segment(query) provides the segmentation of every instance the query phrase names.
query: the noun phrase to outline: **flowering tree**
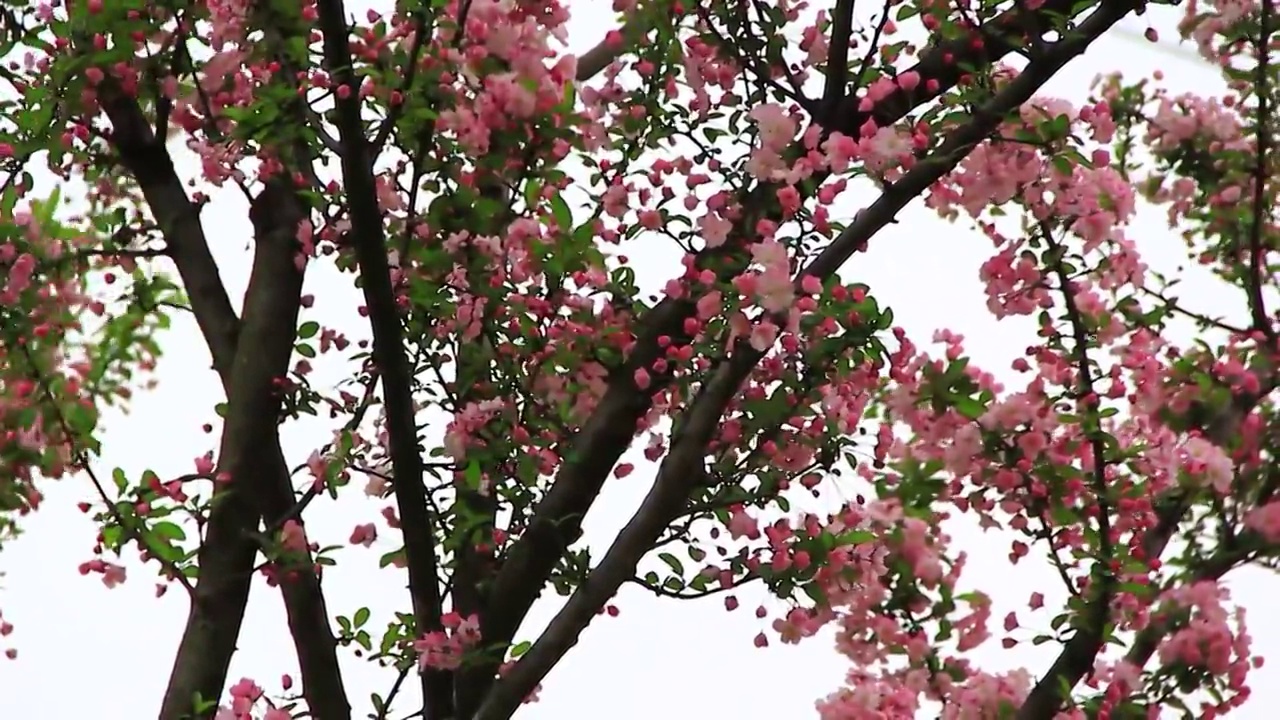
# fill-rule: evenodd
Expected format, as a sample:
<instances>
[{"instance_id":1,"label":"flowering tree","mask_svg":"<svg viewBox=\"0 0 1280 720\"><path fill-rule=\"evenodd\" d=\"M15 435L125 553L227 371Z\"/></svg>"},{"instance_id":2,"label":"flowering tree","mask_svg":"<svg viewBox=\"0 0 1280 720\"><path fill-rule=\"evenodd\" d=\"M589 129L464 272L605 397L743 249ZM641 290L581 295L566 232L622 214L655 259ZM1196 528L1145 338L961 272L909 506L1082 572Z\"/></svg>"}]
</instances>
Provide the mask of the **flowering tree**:
<instances>
[{"instance_id":1,"label":"flowering tree","mask_svg":"<svg viewBox=\"0 0 1280 720\"><path fill-rule=\"evenodd\" d=\"M113 586L146 570L190 596L190 612L159 717L353 717L337 654L353 646L391 675L368 717L386 718L406 677L420 677L424 718L506 719L516 711L626 581L666 596L701 597L759 583L790 604L773 628L791 642L831 624L853 667L847 686L817 704L822 718L1086 718L1155 717L1162 708L1210 718L1244 702L1248 669L1261 663L1220 579L1246 563L1274 567L1280 552L1273 390L1277 383L1272 159L1276 20L1271 0L1188 2L1183 29L1230 80L1229 98L1173 97L1150 85L1105 77L1084 106L1036 96L1045 81L1126 16L1146 10L1144 0L887 0L861 23L850 0L614 0L625 23L580 58L557 51L569 11L557 0L404 0L353 18L340 0L5 1L1 5L6 47L0 278L0 527L11 536L49 478L81 473L96 494L81 506L101 527L82 571ZM1013 368L1026 382L1007 388L967 361L961 336L939 330L936 355L906 337L863 284L836 278L840 267L916 197L947 218L977 225L996 247L982 274L994 315L1034 315L1040 331ZM196 321L224 390L218 444L189 468L160 468L137 477L96 466L98 412L147 386L172 318ZM1004 642L1061 646L1048 669L986 673L967 656L992 638L991 597L967 582L942 524L959 513L1020 534L1010 558L1044 553L1060 573L1066 604L1049 608L1042 592L1003 620ZM367 547L381 534L401 546L377 562L408 577L404 611L376 631L367 609L331 622L320 584L325 566L362 557L307 536L306 510L329 497L361 492L391 500L381 519L355 518L348 544ZM1182 304L1142 262L1125 230L1140 197L1164 206L1193 259L1242 291L1240 318ZM279 588L300 668L300 691L227 680L253 577ZM199 213L210 192L240 189L251 199L252 278L238 313L219 279ZM637 441L657 470L649 493L601 557L580 543L582 521L607 481L635 470L619 458ZM303 276L318 263L333 263L361 288L371 345L309 318ZM683 271L651 299L625 257L664 237L684 250ZM279 427L309 413L339 424L302 463L280 451ZM829 494L841 472L862 494L828 517L791 511L789 497ZM75 213L32 193L34 167L89 188ZM519 638L522 620L547 588L569 598L541 636ZM828 209L850 187L872 180L879 196L846 223ZM318 354L350 362L350 382L329 388L310 381ZM1181 348L1166 338L1173 317L1194 321L1206 340ZM200 176L180 176L170 151L183 143L203 160Z\"/></svg>"}]
</instances>

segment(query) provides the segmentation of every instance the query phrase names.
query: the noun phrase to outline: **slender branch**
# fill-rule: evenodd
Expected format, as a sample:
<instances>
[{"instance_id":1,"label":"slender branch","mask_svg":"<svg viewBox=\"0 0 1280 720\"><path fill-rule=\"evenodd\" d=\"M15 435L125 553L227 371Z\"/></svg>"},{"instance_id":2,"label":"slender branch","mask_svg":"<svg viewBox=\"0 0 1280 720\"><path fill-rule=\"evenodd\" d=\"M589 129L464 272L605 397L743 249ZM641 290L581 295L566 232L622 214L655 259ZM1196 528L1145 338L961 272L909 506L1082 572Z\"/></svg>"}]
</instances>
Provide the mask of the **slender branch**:
<instances>
[{"instance_id":1,"label":"slender branch","mask_svg":"<svg viewBox=\"0 0 1280 720\"><path fill-rule=\"evenodd\" d=\"M873 32L872 37L858 66L858 73L854 83L855 91L864 87L864 83L869 73L873 67L873 63L880 47L880 42L890 19L889 8L886 4ZM826 102L837 103L845 99L848 94L847 88L845 93L834 97L834 99ZM826 121L827 117L823 116L822 121Z\"/></svg>"},{"instance_id":2,"label":"slender branch","mask_svg":"<svg viewBox=\"0 0 1280 720\"><path fill-rule=\"evenodd\" d=\"M1216 581L1255 555L1261 539L1255 532L1248 531L1231 545L1221 547L1210 557L1191 565L1189 578L1183 582L1188 585L1206 581ZM1138 633L1123 660L1135 668L1143 668L1158 648L1160 643L1177 625L1164 619L1156 618ZM1277 476L1267 482L1260 494L1259 501L1264 502L1275 492ZM1160 512L1161 520L1152 535L1165 534L1166 512ZM1152 549L1149 545L1144 544L1144 549ZM1166 515L1173 518L1173 512ZM1176 516L1182 516L1180 510Z\"/></svg>"},{"instance_id":3,"label":"slender branch","mask_svg":"<svg viewBox=\"0 0 1280 720\"><path fill-rule=\"evenodd\" d=\"M651 584L637 577L630 577L625 581L636 585L653 594L658 596L684 600L695 600L716 595L725 592L740 590L743 586L762 579L760 575L749 572L732 584L719 586L701 591L683 592L670 590L660 585Z\"/></svg>"},{"instance_id":4,"label":"slender branch","mask_svg":"<svg viewBox=\"0 0 1280 720\"><path fill-rule=\"evenodd\" d=\"M1205 314L1186 309L1175 300L1167 297L1159 291L1144 287L1139 289L1142 294L1156 299L1164 303L1165 307L1175 313L1183 316L1205 326L1214 327L1228 332L1236 336L1243 337L1249 334L1248 330L1230 324L1221 319L1211 317Z\"/></svg>"},{"instance_id":5,"label":"slender branch","mask_svg":"<svg viewBox=\"0 0 1280 720\"><path fill-rule=\"evenodd\" d=\"M166 560L163 553L153 546L146 536L138 531L138 525L144 523L126 518L121 512L117 504L108 495L103 484L93 469L90 456L77 441L76 435L61 408L46 377L39 367L29 347L22 345L21 350L33 375L37 386L45 396L63 434L66 447L75 462L86 474L102 502L107 513L122 531L121 545L129 540L135 540L139 547L160 563L167 577L179 582L193 600L195 589L181 570L170 560Z\"/></svg>"},{"instance_id":6,"label":"slender branch","mask_svg":"<svg viewBox=\"0 0 1280 720\"><path fill-rule=\"evenodd\" d=\"M1092 484L1097 506L1099 546L1099 556L1095 560L1094 569L1102 576L1095 592L1090 586L1090 593L1095 595L1088 606L1086 625L1077 635L1089 638L1099 646L1108 639L1105 630L1109 622L1118 581L1117 573L1111 567L1114 560L1114 550L1111 534L1111 506L1109 502L1105 475L1106 463L1105 436L1101 429L1092 372L1088 355L1088 338L1084 318L1078 306L1076 292L1064 262L1064 249L1057 244L1047 223L1040 221L1041 234L1048 246L1054 272L1059 276L1066 314L1073 333L1077 378L1077 401L1082 407L1082 415L1088 423L1085 432L1093 458Z\"/></svg>"},{"instance_id":7,"label":"slender branch","mask_svg":"<svg viewBox=\"0 0 1280 720\"><path fill-rule=\"evenodd\" d=\"M112 125L110 141L119 154L122 163L138 184L156 222L166 241L166 249L175 265L191 304L198 325L209 347L215 366L230 367L235 352L239 321L220 278L219 270L208 247L197 208L187 195L162 139L156 136L137 102L123 93L112 82L104 82L99 89L99 100Z\"/></svg>"},{"instance_id":8,"label":"slender branch","mask_svg":"<svg viewBox=\"0 0 1280 720\"><path fill-rule=\"evenodd\" d=\"M1267 313L1262 287L1264 272L1264 258L1271 245L1263 240L1270 224L1272 203L1266 201L1266 186L1271 177L1268 171L1268 156L1272 139L1270 124L1271 117L1270 48L1271 22L1273 18L1274 0L1262 0L1259 21L1259 40L1255 45L1258 58L1258 63L1253 90L1257 98L1256 137L1256 162L1253 174L1253 205L1249 241L1250 273L1246 284L1254 328L1274 343L1277 337L1277 333Z\"/></svg>"},{"instance_id":9,"label":"slender branch","mask_svg":"<svg viewBox=\"0 0 1280 720\"><path fill-rule=\"evenodd\" d=\"M452 534L454 566L449 584L453 610L467 617L480 614L488 604L496 564L492 541L499 505L494 493L486 493L464 480L455 497L452 517L457 518ZM497 345L492 333L495 318L493 310L487 310L480 322L482 336L476 341L458 344L455 354L456 407L463 408L492 395L494 350ZM455 711L458 717L468 717L480 704L501 663L502 656L495 652L494 657L466 663L457 671L454 680ZM475 276L488 270L489 258L467 251L465 265L474 285L481 285L481 279ZM482 474L500 474L504 469L482 453L469 453L464 462L477 463ZM510 222L511 217L501 217L486 228L484 222L474 228L474 232L485 234L496 233Z\"/></svg>"},{"instance_id":10,"label":"slender branch","mask_svg":"<svg viewBox=\"0 0 1280 720\"><path fill-rule=\"evenodd\" d=\"M414 664L405 664L399 671L390 691L384 700L382 708L377 714L374 720L387 720L394 701L402 688L405 680L415 666Z\"/></svg>"},{"instance_id":11,"label":"slender branch","mask_svg":"<svg viewBox=\"0 0 1280 720\"><path fill-rule=\"evenodd\" d=\"M991 100L975 110L969 121L953 131L932 155L920 163L928 168L919 174L913 170L891 185L873 205L865 209L802 273L824 278L831 275L856 252L862 250L869 236L864 223L888 223L909 200L925 190L936 179L957 166L970 150L994 131L1010 111L1025 102L1057 72L1121 19L1143 4L1145 0L1124 0L1106 3L1027 67Z\"/></svg>"},{"instance_id":12,"label":"slender branch","mask_svg":"<svg viewBox=\"0 0 1280 720\"><path fill-rule=\"evenodd\" d=\"M878 127L884 127L903 117L914 108L936 99L954 87L964 75L972 72L973 68L989 66L1001 58L1022 49L1028 41L1057 28L1064 18L1073 16L1098 3L1082 3L1077 0L1046 0L1034 9L1014 8L1004 12L973 30L973 34L931 44L914 66L908 69L921 76L921 82L912 91L899 87L876 103L873 109L865 112L857 109L862 99L853 95L846 96L838 106L826 128L853 137L859 137L859 128L868 120L873 120ZM1133 9L1134 3L1145 4L1145 0L1125 0L1117 3L1105 2L1100 5ZM936 81L936 86L931 86L930 80Z\"/></svg>"},{"instance_id":13,"label":"slender branch","mask_svg":"<svg viewBox=\"0 0 1280 720\"><path fill-rule=\"evenodd\" d=\"M765 88L772 88L779 96L788 98L807 111L813 112L820 109L815 101L804 94L800 84L790 70L784 66L783 70L789 82L790 88L784 86L772 76L775 70L764 56L766 41L754 36L744 22L740 36L731 39L715 28L713 18L706 8L699 8L698 17L710 33L715 36L720 48L731 56L743 69L754 77L763 93ZM759 11L759 5L755 2L754 7Z\"/></svg>"},{"instance_id":14,"label":"slender branch","mask_svg":"<svg viewBox=\"0 0 1280 720\"><path fill-rule=\"evenodd\" d=\"M344 182L351 222L350 238L355 251L373 335L374 357L381 373L393 475L393 487L402 524L416 632L423 633L439 629L442 604L438 582L435 540L427 507L413 405L411 369L403 347L403 333L389 272L383 225L362 118L358 82L353 73L345 8L341 0L318 0L317 6L323 39L323 64L338 87L347 86L351 92L345 97L335 96L338 131L345 152L341 159ZM452 716L451 679L449 673L432 669L423 673L424 717L434 720Z\"/></svg>"},{"instance_id":15,"label":"slender branch","mask_svg":"<svg viewBox=\"0 0 1280 720\"><path fill-rule=\"evenodd\" d=\"M408 52L408 62L400 89L400 93L411 91L421 63L421 54L434 31L434 15L420 8L415 14L414 23L414 40ZM389 110L371 144L371 157L376 157L390 137L396 123L404 112L405 104L403 101Z\"/></svg>"},{"instance_id":16,"label":"slender branch","mask_svg":"<svg viewBox=\"0 0 1280 720\"><path fill-rule=\"evenodd\" d=\"M1200 582L1218 580L1234 569L1257 555L1257 548L1273 546L1257 533L1248 529L1229 546L1222 546L1208 558L1191 564L1189 578L1182 582L1186 585L1193 585ZM1137 634L1124 660L1137 668L1143 668L1163 640L1173 628L1169 623L1156 619ZM1273 473L1260 490L1257 501L1258 507L1268 502L1275 492L1280 481L1280 473Z\"/></svg>"}]
</instances>

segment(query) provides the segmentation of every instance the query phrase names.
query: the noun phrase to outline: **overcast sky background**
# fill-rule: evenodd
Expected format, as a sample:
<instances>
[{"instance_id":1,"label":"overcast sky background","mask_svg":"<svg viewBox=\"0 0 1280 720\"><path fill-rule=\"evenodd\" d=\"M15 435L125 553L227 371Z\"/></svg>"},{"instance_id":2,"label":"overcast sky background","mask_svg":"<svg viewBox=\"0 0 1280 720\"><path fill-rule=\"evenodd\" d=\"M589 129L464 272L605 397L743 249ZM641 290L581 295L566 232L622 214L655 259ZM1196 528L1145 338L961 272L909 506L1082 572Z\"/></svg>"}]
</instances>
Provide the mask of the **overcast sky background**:
<instances>
[{"instance_id":1,"label":"overcast sky background","mask_svg":"<svg viewBox=\"0 0 1280 720\"><path fill-rule=\"evenodd\" d=\"M18 662L0 662L0 717L134 720L155 715L187 612L187 601L178 587L157 601L149 574L130 561L130 582L109 592L95 576L81 577L75 567L89 557L95 529L75 508L76 501L93 498L88 483L78 479L46 484L44 508L24 521L26 534L0 554L0 612L19 627L9 640L21 650ZM697 602L660 601L630 589L621 593L619 618L598 620L546 681L540 702L526 707L518 716L532 720L591 718L801 718L813 716L813 701L838 688L849 666L824 635L795 646L752 647L752 637L767 625L751 613L765 595L753 588L740 593L743 608L727 614L718 598ZM946 224L917 204L873 240L870 251L854 258L843 271L846 279L866 282L914 338L925 342L938 326L965 333L975 363L1000 375L1035 337L1026 323L993 320L986 310L977 268L991 254L990 242L966 226ZM192 460L217 442L199 430L222 395L195 324L183 317L165 339L159 390L136 398L129 416L108 415L100 473L122 466L134 479L148 467L167 478L192 470ZM1169 88L1207 92L1222 86L1215 72L1195 59L1145 44L1131 35L1111 35L1058 75L1045 92L1080 101L1095 75L1120 68L1135 78L1163 68ZM993 632L1006 610L1022 609L1035 589L1060 597L1057 578L1037 555L1014 568L1007 564L1008 539L957 525L953 535L971 557L966 584L996 597ZM331 612L348 615L367 603L374 611L371 628L408 603L400 576L376 569L377 558L396 544L381 538L372 549L345 549L323 582ZM256 585L230 678L253 677L274 695L282 673L297 674L278 591ZM222 193L204 212L207 234L232 297L238 300L247 282L250 232L244 199L235 191ZM652 471L641 463L641 471L611 484L587 521L587 538L597 549L606 546L648 487ZM352 494L340 503L318 502L307 515L309 536L323 545L345 543L354 524L374 521L385 504ZM1256 610L1250 618L1255 644L1263 653L1280 647L1280 616L1270 613L1280 582L1258 572L1233 576L1235 599ZM306 287L318 300L303 318L354 329L358 292L321 262L310 268ZM1160 211L1149 210L1131 230L1151 267L1172 272L1185 258L1181 241L1166 229ZM572 52L590 48L616 23L606 1L573 1ZM344 669L357 717L369 711L369 692L386 693L395 675L343 653ZM997 638L978 657L989 670L1028 666L1038 674L1052 661L1051 646L1000 651ZM1183 297L1200 297L1198 307L1210 313L1238 312L1241 296L1201 275L1191 275ZM676 273L678 255L664 244L632 256L641 279L654 288ZM327 421L291 424L283 433L286 453L294 465L328 438ZM1280 688L1264 680L1271 667L1254 675L1255 700L1237 717L1262 719L1280 700ZM1153 18L1167 44L1175 40L1173 15L1154 13L1125 25L1139 34ZM539 604L520 638L531 639L558 607L558 597ZM843 199L831 215L846 219L874 197L867 193ZM336 381L349 365L320 362L316 376ZM353 13L391 3L348 2ZM178 165L186 177L199 167L186 155ZM416 708L406 702L397 718Z\"/></svg>"}]
</instances>

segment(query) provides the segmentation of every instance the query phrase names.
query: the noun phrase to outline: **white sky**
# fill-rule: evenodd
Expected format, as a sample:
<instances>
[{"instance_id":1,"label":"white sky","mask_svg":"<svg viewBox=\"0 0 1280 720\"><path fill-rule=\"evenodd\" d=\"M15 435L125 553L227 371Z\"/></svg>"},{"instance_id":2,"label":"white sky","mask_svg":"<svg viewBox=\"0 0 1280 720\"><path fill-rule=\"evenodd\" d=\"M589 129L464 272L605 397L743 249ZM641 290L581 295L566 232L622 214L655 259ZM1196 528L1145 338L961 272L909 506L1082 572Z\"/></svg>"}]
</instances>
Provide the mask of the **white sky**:
<instances>
[{"instance_id":1,"label":"white sky","mask_svg":"<svg viewBox=\"0 0 1280 720\"><path fill-rule=\"evenodd\" d=\"M18 662L0 662L0 717L129 720L155 715L188 608L180 588L154 600L149 573L131 563L131 581L109 592L95 576L81 577L75 567L89 557L95 529L75 508L76 500L92 499L89 484L77 479L43 486L48 502L24 523L26 534L0 554L0 612L19 627L9 640L21 650ZM726 614L719 598L687 603L655 599L630 589L619 597L620 618L598 620L545 682L541 700L518 713L529 720L592 718L812 718L814 702L839 686L849 665L824 635L793 646L752 647L752 637L767 626L750 612L765 598L762 590L740 592L743 608ZM866 282L912 336L924 342L938 326L965 333L975 363L1000 374L1034 337L1025 323L993 320L985 308L977 268L990 255L990 242L964 225L947 225L915 204L846 266L845 278ZM128 417L107 416L101 470L123 467L135 478L148 467L166 478L190 471L193 459L217 442L199 430L222 395L194 322L181 318L165 339L159 390L137 398ZM1220 87L1212 68L1115 35L1099 42L1053 81L1045 93L1080 100L1094 75L1120 68L1134 79L1163 68L1173 89L1206 91ZM995 596L994 632L1005 611L1023 608L1032 590L1058 590L1056 576L1036 556L1011 569L1006 562L1008 540L960 528L956 540L971 556L966 582ZM297 674L278 591L257 584L229 678L252 677L274 695L282 672ZM324 586L331 612L348 615L365 603L375 610L371 628L391 610L408 605L400 576L376 569L377 556L395 546L381 538L373 549L348 548L326 573ZM204 210L206 231L232 297L238 301L248 280L249 227L243 197L229 191ZM651 474L643 471L611 484L587 521L587 538L597 549L607 545L646 489ZM1263 652L1280 648L1280 617L1267 613L1280 585L1274 577L1245 572L1232 578L1236 601L1256 609L1250 620L1256 648ZM374 521L384 503L359 498L316 504L307 516L309 536L322 544L345 544L354 524ZM312 263L307 282L318 303L303 317L349 329L359 295L321 263ZM1159 212L1148 212L1131 230L1150 266L1171 271L1183 261L1182 243L1166 229ZM386 693L395 675L343 653L343 667L357 718L369 711L369 692ZM572 2L571 48L579 52L595 44L614 23L608 2ZM1039 673L1053 660L1046 647L1000 651L997 638L979 656L989 670L1026 665ZM329 437L322 422L292 424L283 434L286 454L294 465ZM1239 295L1196 276L1182 297L1200 297L1198 307L1212 313L1238 310ZM632 256L642 280L661 283L675 272L677 255L665 248ZM1280 688L1263 680L1266 670L1254 674L1254 701L1237 717L1264 718L1266 706L1280 703ZM521 638L529 638L557 610L557 597L538 604ZM833 208L832 217L847 218L872 198L864 193ZM1176 37L1169 14L1156 24L1169 42ZM320 366L316 374L337 379L346 365ZM189 156L178 163L188 178L199 170ZM348 2L354 13L390 2ZM1127 27L1141 31L1147 21L1132 19ZM417 709L407 702L397 717Z\"/></svg>"}]
</instances>

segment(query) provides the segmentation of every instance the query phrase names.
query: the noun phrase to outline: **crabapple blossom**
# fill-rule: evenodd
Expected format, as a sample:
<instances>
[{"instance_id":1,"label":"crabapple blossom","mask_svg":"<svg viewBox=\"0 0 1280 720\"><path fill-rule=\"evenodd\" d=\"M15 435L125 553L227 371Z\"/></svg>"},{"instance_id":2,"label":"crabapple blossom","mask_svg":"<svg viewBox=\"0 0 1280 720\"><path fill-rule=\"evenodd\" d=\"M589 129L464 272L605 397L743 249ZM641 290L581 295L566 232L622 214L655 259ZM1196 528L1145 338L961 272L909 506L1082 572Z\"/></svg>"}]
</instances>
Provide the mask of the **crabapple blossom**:
<instances>
[{"instance_id":1,"label":"crabapple blossom","mask_svg":"<svg viewBox=\"0 0 1280 720\"><path fill-rule=\"evenodd\" d=\"M371 697L372 712L500 720L538 698L542 682L594 619L626 621L618 591L625 582L670 600L720 594L733 612L753 584L773 598L754 610L756 648L830 637L849 669L844 684L814 705L823 720L1154 717L1165 706L1213 718L1244 705L1261 659L1224 578L1242 566L1274 567L1280 552L1275 390L1280 384L1275 265L1277 14L1269 1L1138 2L890 0L866 19L847 2L614 0L618 23L592 51L567 53L567 0L465 0L380 4L353 16L341 1L150 3L40 1L7 8L8 50L0 140L0 540L46 502L45 482L82 481L86 552L78 571L114 589L132 577L187 593L192 609L159 717L343 719L364 712L338 658L348 653L389 672L389 690ZM991 245L977 276L993 318L1029 320L1025 352L1002 369L971 361L976 339L947 328L909 334L876 299L878 278L836 273L915 199L943 219L975 228ZM152 390L171 324L194 321L225 399L182 418L209 440L180 467L102 468L102 414ZM1043 85L1094 41L1149 5L1178 5L1180 30L1228 81L1222 97L1168 93L1157 78L1100 77L1080 103L1043 95ZM273 689L228 675L252 583L261 580L282 595L301 674ZM1072 600L1060 605L1046 587L1006 610L1000 588L979 588L949 528L956 518L1009 533L1009 562L1047 561ZM1164 212L1169 244L1242 298L1230 317L1171 296L1175 282L1143 261L1132 224L1144 204ZM209 197L237 189L247 196L249 282L238 310L222 281L201 211ZM321 578L337 562L369 562L396 578L400 612L327 607ZM587 547L583 522L610 482L652 486L608 548ZM1060 653L1060 663L1001 671L978 659L1029 642ZM362 298L343 321L318 313L340 293L302 287L321 267ZM568 597L542 633L521 637L532 607L548 587ZM351 509L336 539L306 520L332 501ZM33 190L37 170L84 191L74 204ZM657 281L636 271L660 243L680 260ZM324 425L302 453L284 452L283 435ZM17 645L22 618L0 619L0 639ZM1174 318L1196 327L1196 342L1180 342L1170 329ZM853 188L875 189L874 201L847 212ZM405 708L403 683L416 684L425 706ZM173 147L195 155L190 173L174 162Z\"/></svg>"}]
</instances>

